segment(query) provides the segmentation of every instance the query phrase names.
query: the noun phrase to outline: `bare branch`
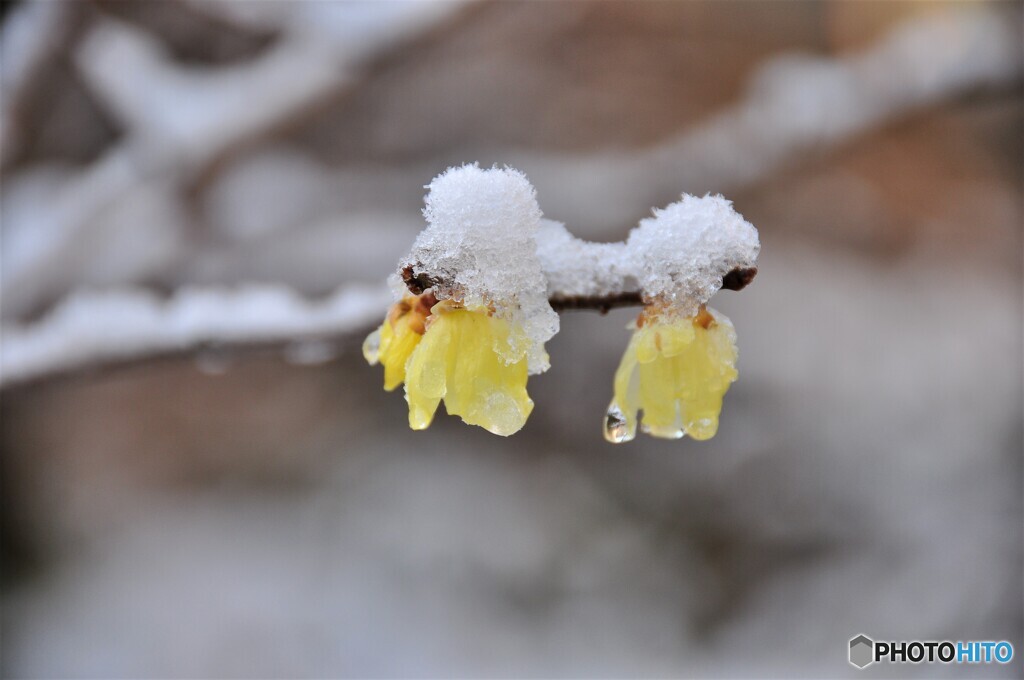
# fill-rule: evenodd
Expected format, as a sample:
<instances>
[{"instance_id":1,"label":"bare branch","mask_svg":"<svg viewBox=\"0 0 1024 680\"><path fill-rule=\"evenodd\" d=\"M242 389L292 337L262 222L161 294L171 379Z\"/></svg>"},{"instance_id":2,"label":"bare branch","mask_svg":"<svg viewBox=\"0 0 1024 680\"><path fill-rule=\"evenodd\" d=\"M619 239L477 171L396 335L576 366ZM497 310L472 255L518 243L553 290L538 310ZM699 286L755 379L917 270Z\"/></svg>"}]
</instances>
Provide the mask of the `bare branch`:
<instances>
[{"instance_id":1,"label":"bare branch","mask_svg":"<svg viewBox=\"0 0 1024 680\"><path fill-rule=\"evenodd\" d=\"M605 313L614 308L643 305L643 298L640 291L623 291L599 296L564 295L556 292L550 295L549 302L556 311L581 310L594 310ZM412 293L418 295L438 283L427 274L416 272L413 266L408 265L400 271L403 282ZM725 290L740 291L752 282L758 271L756 267L734 269L724 276L721 289Z\"/></svg>"},{"instance_id":2,"label":"bare branch","mask_svg":"<svg viewBox=\"0 0 1024 680\"><path fill-rule=\"evenodd\" d=\"M639 306L644 303L642 294L637 291L616 293L603 296L570 296L554 295L549 298L550 305L557 311L582 310L595 310L603 314L615 308L635 306ZM739 291L746 287L753 279L758 271L756 267L731 270L723 279L722 290Z\"/></svg>"}]
</instances>

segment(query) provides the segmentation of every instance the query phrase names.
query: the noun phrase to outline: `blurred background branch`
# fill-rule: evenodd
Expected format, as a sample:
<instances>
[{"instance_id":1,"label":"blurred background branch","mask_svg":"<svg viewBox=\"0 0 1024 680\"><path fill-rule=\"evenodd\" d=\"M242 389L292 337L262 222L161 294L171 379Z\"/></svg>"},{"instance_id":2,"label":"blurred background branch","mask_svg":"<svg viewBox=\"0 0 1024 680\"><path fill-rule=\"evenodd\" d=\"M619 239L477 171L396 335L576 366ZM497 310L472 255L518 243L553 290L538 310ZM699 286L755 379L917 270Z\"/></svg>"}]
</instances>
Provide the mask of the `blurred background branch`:
<instances>
[{"instance_id":1,"label":"blurred background branch","mask_svg":"<svg viewBox=\"0 0 1024 680\"><path fill-rule=\"evenodd\" d=\"M301 253L269 263L246 252L319 251L332 254L334 271L373 276L369 263L380 264L379 277L391 267L382 257L367 258L366 248L335 247L340 232L409 232L418 219L412 210L401 216L384 213L387 206L417 199L419 186L437 172L437 161L331 171L293 153L274 152L240 175L229 170L229 159L270 141L315 115L327 101L354 87L365 70L389 52L457 20L465 3L387 3L379 10L360 3L304 3L245 9L232 3L185 3L181 9L210 16L242 35L268 43L252 57L209 68L176 61L158 37L124 17L112 18L74 3L26 4L5 25L5 49L18 57L5 60L5 193L2 321L8 344L33 334L22 327L62 297L75 295L75 285L112 286L220 284L272 278L303 293L323 294L340 281L321 276L311 286ZM1017 31L1001 17L1002 8L985 5L914 17L866 48L838 57L780 56L765 61L752 76L744 97L687 131L639 151L548 155L497 148L486 154L526 169L538 187L559 187L543 194L543 204L554 214L572 214L584 205L595 220L589 227L600 235L642 217L635 206L657 204L665 195L728 191L750 184L784 166L927 107L979 90L1019 85L1022 71ZM93 160L76 170L52 163L28 167L14 163L27 141L49 65L62 61L120 132ZM331 219L331 228L281 229L282 225L309 218L310 204L332 202L329 196L350 207ZM81 339L95 351L77 353L77 359L139 355L111 336L109 349L95 336ZM258 184L268 174L288 173L287 185L267 193L288 197L286 205L265 203ZM3 351L3 384L29 373L18 363L21 351ZM102 302L105 318L116 315L115 294ZM227 280L209 280L214 270L227 271ZM31 374L46 373L38 354ZM395 241L387 241L380 252L396 252Z\"/></svg>"},{"instance_id":2,"label":"blurred background branch","mask_svg":"<svg viewBox=\"0 0 1024 680\"><path fill-rule=\"evenodd\" d=\"M201 368L211 366L211 357L229 360L232 354L254 349L277 350L298 363L319 363L335 357L338 342L350 340L379 321L391 298L383 288L349 284L323 300L307 301L285 286L250 286L226 290L183 288L167 301L143 289L100 292L81 292L65 299L43 320L28 327L5 330L0 338L4 356L2 384L6 387L65 374L194 353Z\"/></svg>"}]
</instances>

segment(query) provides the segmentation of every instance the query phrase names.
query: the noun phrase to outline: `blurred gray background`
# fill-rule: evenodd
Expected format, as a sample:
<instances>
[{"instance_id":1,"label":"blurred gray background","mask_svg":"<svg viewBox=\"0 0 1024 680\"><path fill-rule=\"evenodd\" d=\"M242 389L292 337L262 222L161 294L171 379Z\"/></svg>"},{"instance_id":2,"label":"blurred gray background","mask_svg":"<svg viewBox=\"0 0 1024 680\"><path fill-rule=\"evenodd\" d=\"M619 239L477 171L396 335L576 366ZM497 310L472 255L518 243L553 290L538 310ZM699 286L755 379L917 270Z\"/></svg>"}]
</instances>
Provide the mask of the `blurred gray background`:
<instances>
[{"instance_id":1,"label":"blurred gray background","mask_svg":"<svg viewBox=\"0 0 1024 680\"><path fill-rule=\"evenodd\" d=\"M659 676L664 677L1020 677L1022 670L1022 221L1024 217L1024 64L1020 3L740 2L359 3L159 0L5 4L2 39L0 438L2 672L9 677ZM636 221L685 192L722 192L761 233L760 275L747 290L714 298L739 332L740 378L726 397L720 433L711 442L639 440L617 447L604 443L600 425L632 311L564 313L549 372L529 380L536 408L524 431L506 440L441 415L426 433L407 430L405 403L359 355L360 340L383 314L383 282L421 227L422 186L447 166L469 161L513 164L531 177L546 215L591 240L619 240ZM258 301L236 315L231 297L214 325L171 347L152 343L165 335L162 319L181 291L237 291L256 284L313 302L340 291L369 301L366 312L330 316L331 330L292 344L278 308ZM1006 639L1018 649L1009 666L848 666L846 641L860 632L876 639ZM254 352L245 323L265 325ZM140 294L152 319L124 301Z\"/></svg>"}]
</instances>

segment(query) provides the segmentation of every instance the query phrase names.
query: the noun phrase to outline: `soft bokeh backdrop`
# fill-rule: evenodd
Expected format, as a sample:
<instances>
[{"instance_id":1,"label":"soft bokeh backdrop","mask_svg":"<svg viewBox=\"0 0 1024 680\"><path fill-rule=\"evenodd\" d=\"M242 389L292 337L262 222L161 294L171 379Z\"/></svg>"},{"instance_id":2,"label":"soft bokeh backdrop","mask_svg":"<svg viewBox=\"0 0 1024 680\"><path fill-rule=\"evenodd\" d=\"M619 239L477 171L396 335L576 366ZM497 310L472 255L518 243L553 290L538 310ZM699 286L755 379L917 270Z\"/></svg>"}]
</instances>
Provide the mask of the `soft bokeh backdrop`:
<instances>
[{"instance_id":1,"label":"soft bokeh backdrop","mask_svg":"<svg viewBox=\"0 0 1024 680\"><path fill-rule=\"evenodd\" d=\"M847 639L1007 639L1019 653L1009 667L874 667L873 675L1020 677L1022 641L1022 221L1024 217L1024 66L1020 3L730 2L366 3L361 2L96 1L5 4L2 39L2 376L2 672L13 677L646 676L860 676L846 661ZM740 378L727 396L719 435L711 441L604 443L600 428L631 311L566 313L550 349L553 368L529 383L537 407L524 431L506 440L440 416L427 433L407 430L403 397L382 392L380 369L365 366L358 344L383 310L383 283L420 228L423 185L449 165L470 161L513 164L533 179L544 212L587 239L616 240L651 209L687 193L722 192L762 233L761 273L747 290L715 297L740 334ZM164 317L187 289L212 306L197 336L162 345ZM303 305L342 296L309 330Z\"/></svg>"}]
</instances>

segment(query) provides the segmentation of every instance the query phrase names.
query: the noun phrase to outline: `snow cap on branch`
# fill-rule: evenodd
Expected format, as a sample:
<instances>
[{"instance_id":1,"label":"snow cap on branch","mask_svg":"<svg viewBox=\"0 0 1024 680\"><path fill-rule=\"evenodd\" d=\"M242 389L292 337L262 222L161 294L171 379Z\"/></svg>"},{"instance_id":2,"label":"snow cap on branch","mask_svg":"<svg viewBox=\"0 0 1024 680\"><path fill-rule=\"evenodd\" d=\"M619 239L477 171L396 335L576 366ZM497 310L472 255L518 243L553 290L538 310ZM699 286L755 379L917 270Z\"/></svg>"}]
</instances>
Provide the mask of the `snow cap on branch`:
<instances>
[{"instance_id":1,"label":"snow cap on branch","mask_svg":"<svg viewBox=\"0 0 1024 680\"><path fill-rule=\"evenodd\" d=\"M608 243L590 242L573 236L562 223L549 220L543 220L537 237L538 245L537 255L548 280L549 297L596 297L616 294L637 289L637 283L632 264L626 254L625 242Z\"/></svg>"},{"instance_id":2,"label":"snow cap on branch","mask_svg":"<svg viewBox=\"0 0 1024 680\"><path fill-rule=\"evenodd\" d=\"M449 169L434 179L427 187L424 214L429 226L420 233L405 263L435 281L434 292L439 299L455 299L470 309L493 309L495 315L507 319L513 330L506 346L494 348L506 362L511 363L527 356L530 373L544 372L549 365L543 346L558 330L559 318L548 302L547 282L538 260L536 236L542 216L534 188L521 172L508 168L483 169L474 164Z\"/></svg>"},{"instance_id":3,"label":"snow cap on branch","mask_svg":"<svg viewBox=\"0 0 1024 680\"><path fill-rule=\"evenodd\" d=\"M697 312L699 305L704 304L721 288L723 277L732 270L754 267L760 248L758 233L755 227L734 210L731 202L719 195L695 196L683 194L682 199L662 209L655 209L653 217L643 219L631 232L626 243L626 250L645 300L665 302L675 314L690 316Z\"/></svg>"},{"instance_id":4,"label":"snow cap on branch","mask_svg":"<svg viewBox=\"0 0 1024 680\"><path fill-rule=\"evenodd\" d=\"M508 364L527 356L531 373L543 372L549 365L543 345L558 331L558 318L548 299L611 298L631 293L675 316L693 316L722 286L724 277L737 271L753 271L760 248L757 230L732 208L732 203L719 195L699 197L688 195L642 220L623 243L592 243L574 237L562 224L543 219L533 188L522 172L509 168L482 169L475 164L447 170L430 182L424 213L429 226L418 236L412 251L403 262L403 279L415 281L421 290L431 286L438 299L452 299L471 309L485 309L510 322L513 331L508 342L495 349Z\"/></svg>"}]
</instances>

